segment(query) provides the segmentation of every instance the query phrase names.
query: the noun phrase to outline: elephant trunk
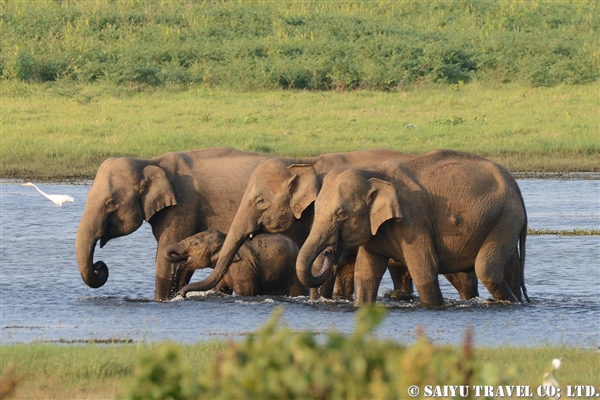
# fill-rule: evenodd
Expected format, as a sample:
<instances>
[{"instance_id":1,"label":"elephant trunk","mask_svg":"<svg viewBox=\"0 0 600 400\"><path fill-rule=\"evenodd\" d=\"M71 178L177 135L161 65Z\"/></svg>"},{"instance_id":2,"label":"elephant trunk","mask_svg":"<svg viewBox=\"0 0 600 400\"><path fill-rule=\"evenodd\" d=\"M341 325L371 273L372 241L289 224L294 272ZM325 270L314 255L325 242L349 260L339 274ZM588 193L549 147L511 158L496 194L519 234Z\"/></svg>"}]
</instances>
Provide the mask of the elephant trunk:
<instances>
[{"instance_id":1,"label":"elephant trunk","mask_svg":"<svg viewBox=\"0 0 600 400\"><path fill-rule=\"evenodd\" d=\"M326 245L322 245L323 241L311 233L309 237L302 247L298 255L296 266L297 275L302 284L310 288L319 287L325 283L329 277L333 269L334 263L334 255L337 245L333 245L333 249L327 249L323 258L323 264L319 272L314 276L312 272L312 267L315 260L328 246Z\"/></svg>"},{"instance_id":2,"label":"elephant trunk","mask_svg":"<svg viewBox=\"0 0 600 400\"><path fill-rule=\"evenodd\" d=\"M255 219L246 217L240 219L236 217L223 243L218 260L213 271L208 277L201 281L188 285L182 289L183 293L190 291L206 291L215 287L223 278L227 272L237 253L247 239L251 239L254 232L258 231L259 227ZM238 211L238 214L244 215L245 209L242 212ZM248 219L252 222L247 223Z\"/></svg>"},{"instance_id":3,"label":"elephant trunk","mask_svg":"<svg viewBox=\"0 0 600 400\"><path fill-rule=\"evenodd\" d=\"M184 294L190 291L206 291L215 287L223 278L227 272L238 250L246 239L244 238L238 242L234 243L229 251L225 253L221 251L218 262L210 275L202 281L192 283L186 286L182 290Z\"/></svg>"},{"instance_id":4,"label":"elephant trunk","mask_svg":"<svg viewBox=\"0 0 600 400\"><path fill-rule=\"evenodd\" d=\"M187 260L188 256L185 251L181 251L179 244L175 243L170 245L166 247L163 253L164 258L170 263L179 263Z\"/></svg>"},{"instance_id":5,"label":"elephant trunk","mask_svg":"<svg viewBox=\"0 0 600 400\"><path fill-rule=\"evenodd\" d=\"M90 233L92 230L88 225L81 223L78 229L76 237L76 257L82 278L87 285L92 288L98 288L104 285L108 279L109 271L107 265L102 261L93 262L94 249L99 238Z\"/></svg>"}]
</instances>

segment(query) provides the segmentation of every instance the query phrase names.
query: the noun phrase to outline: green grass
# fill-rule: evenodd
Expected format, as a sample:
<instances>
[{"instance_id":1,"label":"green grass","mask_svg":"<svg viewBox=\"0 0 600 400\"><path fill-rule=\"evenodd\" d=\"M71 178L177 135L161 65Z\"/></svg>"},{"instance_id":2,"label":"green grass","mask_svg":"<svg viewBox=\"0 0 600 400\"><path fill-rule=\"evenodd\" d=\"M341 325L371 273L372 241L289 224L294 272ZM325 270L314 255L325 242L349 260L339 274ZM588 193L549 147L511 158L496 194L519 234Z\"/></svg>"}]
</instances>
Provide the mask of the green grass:
<instances>
[{"instance_id":1,"label":"green grass","mask_svg":"<svg viewBox=\"0 0 600 400\"><path fill-rule=\"evenodd\" d=\"M600 235L600 230L596 229L584 229L562 230L538 229L528 228L527 235L548 235L571 236L596 236Z\"/></svg>"},{"instance_id":2,"label":"green grass","mask_svg":"<svg viewBox=\"0 0 600 400\"><path fill-rule=\"evenodd\" d=\"M0 76L10 79L43 82L64 79L85 83L102 81L120 84L166 85L191 83L237 90L307 89L314 90L347 89L398 90L416 82L434 82L456 84L477 78L498 83L515 82L532 87L593 82L599 77L598 33L600 22L597 1L493 1L469 2L461 0L427 1L368 1L336 2L321 0L285 1L182 1L148 2L139 1L27 2L2 0L1 6Z\"/></svg>"},{"instance_id":3,"label":"green grass","mask_svg":"<svg viewBox=\"0 0 600 400\"><path fill-rule=\"evenodd\" d=\"M17 383L15 397L32 399L51 398L55 399L96 398L115 398L125 383L133 376L136 364L140 358L154 353L161 344L149 344L82 345L30 344L26 345L0 346L2 374L9 370ZM213 341L194 345L179 345L185 360L197 371L203 371L225 347L225 343Z\"/></svg>"},{"instance_id":4,"label":"green grass","mask_svg":"<svg viewBox=\"0 0 600 400\"><path fill-rule=\"evenodd\" d=\"M162 345L158 344L96 345L72 345L31 344L27 345L0 346L0 351L2 355L0 376L10 369L18 382L14 398L59 399L75 398L98 399L115 398L133 379L135 367L140 359L155 353ZM520 368L522 375L518 380L509 384L531 385L534 389L540 385L543 374L548 371L552 358L563 357L562 368L554 374L561 385L591 385L600 388L600 376L599 371L600 355L596 350L549 346L536 347L479 347L475 349L475 359L484 362L492 362L501 371L506 371L515 366ZM190 367L193 374L203 374L216 357L224 351L227 345L223 342L209 342L190 345L176 345L180 355Z\"/></svg>"},{"instance_id":5,"label":"green grass","mask_svg":"<svg viewBox=\"0 0 600 400\"><path fill-rule=\"evenodd\" d=\"M597 350L589 349L580 349L558 346L542 346L540 347L479 347L475 350L476 358L482 362L491 361L502 371L507 371L512 366L518 366L522 375L517 384L531 385L532 388L536 388L540 385L544 373L550 370L552 358L563 358L561 369L554 374L561 387L568 385L591 385L598 388L600 384L600 354Z\"/></svg>"},{"instance_id":6,"label":"green grass","mask_svg":"<svg viewBox=\"0 0 600 400\"><path fill-rule=\"evenodd\" d=\"M43 180L92 178L101 161L110 156L151 157L170 151L222 145L286 156L304 156L385 146L418 155L440 147L475 152L502 163L512 171L596 171L600 170L598 102L600 68L599 36L600 20L597 2L445 1L229 1L207 2L172 1L16 2L0 0L1 161L0 177ZM403 130L408 123L420 127Z\"/></svg>"},{"instance_id":7,"label":"green grass","mask_svg":"<svg viewBox=\"0 0 600 400\"><path fill-rule=\"evenodd\" d=\"M0 81L2 88L2 165L0 178L59 179L92 178L101 161L110 156L152 157L167 152L214 146L229 146L244 150L264 152L287 157L382 147L418 154L441 148L475 152L500 162L513 171L600 171L599 121L597 115L599 84L545 88L529 88L516 85L489 85L479 82L454 87L435 85L415 86L406 91L391 93L373 91L329 92L290 91L234 92L203 87L149 89L140 91L127 86L70 84L66 82L39 84ZM408 124L416 124L419 128L404 128Z\"/></svg>"},{"instance_id":8,"label":"green grass","mask_svg":"<svg viewBox=\"0 0 600 400\"><path fill-rule=\"evenodd\" d=\"M562 358L562 366L554 375L562 387L577 385L600 387L600 354L597 350L564 346L513 347L472 347L473 331L467 330L463 344L458 346L436 345L427 340L422 328L417 328L418 340L409 346L402 346L392 341L375 337L372 333L385 317L386 309L379 307L363 307L355 313L356 322L354 332L347 335L331 330L319 339L313 331L295 332L278 322L284 309L280 307L262 328L237 342L217 340L192 344L160 343L119 343L75 345L40 344L0 345L0 394L3 398L12 389L14 397L59 399L70 398L180 399L213 398L403 398L409 385L418 385L422 390L424 385L529 385L534 393L554 358Z\"/></svg>"}]
</instances>

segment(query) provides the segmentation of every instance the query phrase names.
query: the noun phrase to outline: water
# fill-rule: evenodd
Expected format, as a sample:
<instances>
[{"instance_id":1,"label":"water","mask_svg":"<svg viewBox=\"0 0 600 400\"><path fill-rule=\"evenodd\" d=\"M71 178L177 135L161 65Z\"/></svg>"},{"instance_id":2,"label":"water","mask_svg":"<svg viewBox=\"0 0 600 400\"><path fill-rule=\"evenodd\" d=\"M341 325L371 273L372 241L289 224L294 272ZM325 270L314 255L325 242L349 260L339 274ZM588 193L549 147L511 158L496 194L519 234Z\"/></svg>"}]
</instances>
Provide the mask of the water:
<instances>
[{"instance_id":1,"label":"water","mask_svg":"<svg viewBox=\"0 0 600 400\"><path fill-rule=\"evenodd\" d=\"M292 299L270 296L247 298L214 294L196 296L186 300L163 303L153 303L155 242L147 223L134 234L111 241L102 249L97 248L95 258L104 260L110 267L110 278L103 288L90 289L82 281L75 261L74 240L89 186L41 184L40 188L50 194L71 194L77 201L58 208L34 190L16 183L4 182L1 186L0 310L1 344L15 343L102 340L158 341L166 339L188 343L218 337L240 337L261 327L277 306L285 306L283 319L292 329L324 332L333 327L342 332L351 332L354 328L355 311L350 302L340 301L309 302L307 298ZM460 343L467 326L475 327L475 343L488 346L557 344L597 348L600 343L600 237L529 236L527 243L526 283L533 303L522 305L502 305L489 303L489 293L480 285L481 300L460 301L455 290L441 277L442 290L448 306L443 309L432 310L409 303L392 301L382 296L393 287L389 276L385 276L380 289L380 303L389 308L388 317L377 330L377 335L404 343L413 343L417 324L421 325L428 337L437 343ZM600 180L549 180L519 179L528 210L530 227L537 229L600 229ZM207 271L192 278L206 277Z\"/></svg>"}]
</instances>

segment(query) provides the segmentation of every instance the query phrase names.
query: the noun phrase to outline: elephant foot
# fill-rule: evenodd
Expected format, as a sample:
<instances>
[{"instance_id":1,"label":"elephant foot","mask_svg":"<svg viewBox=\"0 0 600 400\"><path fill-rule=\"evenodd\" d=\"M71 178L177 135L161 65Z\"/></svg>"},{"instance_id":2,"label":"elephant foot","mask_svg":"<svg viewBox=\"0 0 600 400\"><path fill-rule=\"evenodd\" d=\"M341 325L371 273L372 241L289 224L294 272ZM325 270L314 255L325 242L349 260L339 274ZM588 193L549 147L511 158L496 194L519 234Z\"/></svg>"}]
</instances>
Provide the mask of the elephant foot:
<instances>
[{"instance_id":1,"label":"elephant foot","mask_svg":"<svg viewBox=\"0 0 600 400\"><path fill-rule=\"evenodd\" d=\"M512 292L509 287L505 280L500 283L488 282L484 283L486 287L496 301L507 301L515 303L519 302L516 296Z\"/></svg>"},{"instance_id":2,"label":"elephant foot","mask_svg":"<svg viewBox=\"0 0 600 400\"><path fill-rule=\"evenodd\" d=\"M394 300L403 301L410 301L414 299L415 298L413 294L402 290L400 289L395 289L391 292L387 295L390 299Z\"/></svg>"},{"instance_id":3,"label":"elephant foot","mask_svg":"<svg viewBox=\"0 0 600 400\"><path fill-rule=\"evenodd\" d=\"M416 285L420 300L423 305L430 307L438 307L444 305L444 299L440 290L437 280L430 282L420 285Z\"/></svg>"}]
</instances>

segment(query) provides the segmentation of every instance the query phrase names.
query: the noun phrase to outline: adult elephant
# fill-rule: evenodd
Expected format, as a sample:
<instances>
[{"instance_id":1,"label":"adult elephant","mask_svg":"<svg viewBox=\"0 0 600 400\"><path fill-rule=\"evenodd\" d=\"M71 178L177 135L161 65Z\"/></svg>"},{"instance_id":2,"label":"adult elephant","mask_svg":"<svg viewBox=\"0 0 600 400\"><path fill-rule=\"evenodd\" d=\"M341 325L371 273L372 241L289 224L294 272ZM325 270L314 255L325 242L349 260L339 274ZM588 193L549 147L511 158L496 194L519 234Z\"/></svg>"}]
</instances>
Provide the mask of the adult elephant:
<instances>
[{"instance_id":1,"label":"adult elephant","mask_svg":"<svg viewBox=\"0 0 600 400\"><path fill-rule=\"evenodd\" d=\"M298 277L306 286L316 287L322 284L343 249L359 248L355 268L355 306L375 301L381 279L390 258L407 266L423 304L441 306L444 301L438 284L438 274L475 271L478 279L484 284L495 300L518 301L507 279L517 279L525 294L523 275L527 219L525 207L519 187L510 173L498 164L473 154L442 150L438 150L408 161L387 161L367 169L336 170L327 175L315 203L315 216L310 234L300 252L297 262ZM325 262L323 270L315 277L311 270L313 260L324 251L328 252L330 262ZM514 278L509 270L518 243L520 273Z\"/></svg>"},{"instance_id":2,"label":"adult elephant","mask_svg":"<svg viewBox=\"0 0 600 400\"><path fill-rule=\"evenodd\" d=\"M373 149L344 153L333 153L305 159L292 159L272 158L262 161L253 172L220 253L219 259L211 275L202 281L194 283L195 290L209 290L219 283L228 270L236 254L245 241L260 233L287 233L294 223L299 221L309 228L312 222L312 204L316 198L323 178L328 172L337 167L348 166L364 166L372 164L383 159L408 159L415 156L387 149Z\"/></svg>"},{"instance_id":3,"label":"adult elephant","mask_svg":"<svg viewBox=\"0 0 600 400\"><path fill-rule=\"evenodd\" d=\"M387 149L373 149L339 154L329 154L306 159L288 159L272 158L262 161L256 168L251 177L220 254L219 259L212 274L204 280L194 284L195 290L208 290L214 287L226 273L237 252L245 241L262 232L279 233L288 231L294 222L298 221L308 228L312 225L314 208L313 204L318 194L324 177L333 169L339 167L358 167L367 166L382 160L409 160L415 156ZM349 252L336 267L338 280L331 279L323 284L319 294L329 298L334 294L338 297L350 297L353 290L354 262L355 252ZM450 282L457 287L462 297L471 298L477 295L477 282L475 277L460 277L458 273L456 277L449 277ZM396 284L406 280L406 268L396 262L390 265L390 272ZM404 285L399 291L409 290L409 286ZM315 297L316 291L311 291L311 297Z\"/></svg>"},{"instance_id":4,"label":"adult elephant","mask_svg":"<svg viewBox=\"0 0 600 400\"><path fill-rule=\"evenodd\" d=\"M109 158L100 165L87 197L85 209L78 228L76 239L76 256L82 278L87 285L95 289L104 285L108 277L108 268L103 261L93 262L94 249L99 240L101 248L111 239L130 234L138 229L144 220L150 224L158 245L156 261L156 285L155 300L160 301L169 299L190 280L193 270L178 273L174 264L167 262L162 255L165 247L206 229L211 228L227 231L236 212L251 174L259 162L266 159L267 155L241 151L229 148L208 148L192 151L168 153L148 160L128 158Z\"/></svg>"}]
</instances>

